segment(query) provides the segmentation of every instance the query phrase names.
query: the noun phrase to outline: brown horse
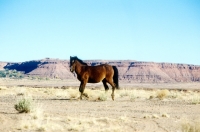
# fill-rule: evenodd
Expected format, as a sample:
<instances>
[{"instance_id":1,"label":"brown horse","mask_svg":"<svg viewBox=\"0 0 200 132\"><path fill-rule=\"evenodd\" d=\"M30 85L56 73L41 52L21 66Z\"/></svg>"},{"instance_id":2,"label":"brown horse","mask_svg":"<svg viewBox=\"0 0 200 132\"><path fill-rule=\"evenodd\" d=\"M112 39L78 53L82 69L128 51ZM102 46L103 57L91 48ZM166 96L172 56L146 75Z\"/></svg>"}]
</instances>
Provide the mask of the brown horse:
<instances>
[{"instance_id":1,"label":"brown horse","mask_svg":"<svg viewBox=\"0 0 200 132\"><path fill-rule=\"evenodd\" d=\"M75 72L77 75L78 80L81 82L79 89L80 93L81 91L80 99L82 99L82 96L87 82L88 83L97 83L101 81L102 81L106 92L109 88L107 84L108 82L112 87L112 92L111 96L114 101L114 92L115 88L119 88L118 81L118 70L116 66L112 66L107 64L104 64L96 66L89 66L81 60L76 57L71 57L70 55L70 71L72 72L76 71Z\"/></svg>"}]
</instances>

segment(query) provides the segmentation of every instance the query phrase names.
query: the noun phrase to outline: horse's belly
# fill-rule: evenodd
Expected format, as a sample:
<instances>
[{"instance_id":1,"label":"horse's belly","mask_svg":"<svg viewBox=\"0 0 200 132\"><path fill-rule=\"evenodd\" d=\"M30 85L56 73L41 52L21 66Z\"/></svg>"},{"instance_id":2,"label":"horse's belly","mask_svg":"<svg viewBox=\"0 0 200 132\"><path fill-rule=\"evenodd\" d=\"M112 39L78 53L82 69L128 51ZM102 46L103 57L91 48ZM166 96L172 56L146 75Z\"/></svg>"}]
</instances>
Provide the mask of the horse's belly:
<instances>
[{"instance_id":1,"label":"horse's belly","mask_svg":"<svg viewBox=\"0 0 200 132\"><path fill-rule=\"evenodd\" d=\"M88 83L97 83L103 80L99 79L95 79L89 78Z\"/></svg>"}]
</instances>

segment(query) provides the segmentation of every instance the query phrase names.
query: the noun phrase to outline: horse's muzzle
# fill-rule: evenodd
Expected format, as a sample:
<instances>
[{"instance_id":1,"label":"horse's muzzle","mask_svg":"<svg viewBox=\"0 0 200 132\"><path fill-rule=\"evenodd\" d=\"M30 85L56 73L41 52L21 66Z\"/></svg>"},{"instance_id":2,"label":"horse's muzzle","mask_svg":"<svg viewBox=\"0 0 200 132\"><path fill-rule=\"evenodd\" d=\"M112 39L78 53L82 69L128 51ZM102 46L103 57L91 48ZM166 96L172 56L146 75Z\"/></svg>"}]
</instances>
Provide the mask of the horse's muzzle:
<instances>
[{"instance_id":1,"label":"horse's muzzle","mask_svg":"<svg viewBox=\"0 0 200 132\"><path fill-rule=\"evenodd\" d=\"M73 67L70 67L70 71L73 72L74 72L74 71Z\"/></svg>"}]
</instances>

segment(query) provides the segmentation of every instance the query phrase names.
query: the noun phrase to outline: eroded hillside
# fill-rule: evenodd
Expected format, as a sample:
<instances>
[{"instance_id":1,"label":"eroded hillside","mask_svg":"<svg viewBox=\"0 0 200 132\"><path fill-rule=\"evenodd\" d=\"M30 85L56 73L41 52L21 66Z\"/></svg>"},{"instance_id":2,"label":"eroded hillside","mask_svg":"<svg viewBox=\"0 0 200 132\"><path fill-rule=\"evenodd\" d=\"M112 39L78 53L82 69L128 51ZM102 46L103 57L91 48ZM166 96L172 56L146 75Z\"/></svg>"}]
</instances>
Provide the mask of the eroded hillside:
<instances>
[{"instance_id":1,"label":"eroded hillside","mask_svg":"<svg viewBox=\"0 0 200 132\"><path fill-rule=\"evenodd\" d=\"M200 66L194 65L183 64L165 63L144 62L127 60L120 60L116 61L108 60L86 60L85 62L89 65L93 66L107 63L108 64L117 66L119 71L119 78L121 81L134 82L140 82L159 83L164 82L162 83L175 82L199 82L200 80ZM69 61L67 60L51 59L44 59L42 60L28 61L20 63L9 63L1 62L0 65L0 69L8 69L12 70L15 69L18 71L23 71L26 75L30 75L44 77L52 78L69 79L76 79L75 75L70 72L69 69Z\"/></svg>"}]
</instances>

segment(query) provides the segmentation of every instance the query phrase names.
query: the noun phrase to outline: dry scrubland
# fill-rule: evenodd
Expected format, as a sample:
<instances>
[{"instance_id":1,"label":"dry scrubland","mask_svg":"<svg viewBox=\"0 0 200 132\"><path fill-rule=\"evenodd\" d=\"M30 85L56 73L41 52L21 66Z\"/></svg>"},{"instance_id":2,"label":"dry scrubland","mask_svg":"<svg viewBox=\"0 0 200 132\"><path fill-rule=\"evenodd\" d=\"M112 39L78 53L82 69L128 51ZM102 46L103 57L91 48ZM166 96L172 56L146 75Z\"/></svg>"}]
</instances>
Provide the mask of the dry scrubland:
<instances>
[{"instance_id":1,"label":"dry scrubland","mask_svg":"<svg viewBox=\"0 0 200 132\"><path fill-rule=\"evenodd\" d=\"M111 101L111 90L105 94L102 84L96 84L88 85L85 91L89 97L79 101L79 95L78 88L79 82L75 82L58 80L50 80L46 81L36 80L0 80L0 131L3 132L14 131L16 132L21 131L25 132L32 131L44 131L48 132L61 131L76 131L95 132L93 131L102 132L106 131L109 132L121 132L119 131L128 132L132 131L141 132L148 132L152 131L165 132L200 132L200 84L183 84L184 90L180 90L181 85L176 84L172 85L160 84L158 89L153 87L159 85L142 85L146 88L140 88L141 84L136 86L123 83L120 90L116 90L115 95L115 101ZM24 99L28 102L29 109L28 113L20 113L15 109L17 104ZM167 86L172 86L174 89L167 89ZM189 86L195 86L196 91L194 87L190 88ZM36 85L40 85L39 89ZM175 88L179 86L177 90Z\"/></svg>"}]
</instances>

